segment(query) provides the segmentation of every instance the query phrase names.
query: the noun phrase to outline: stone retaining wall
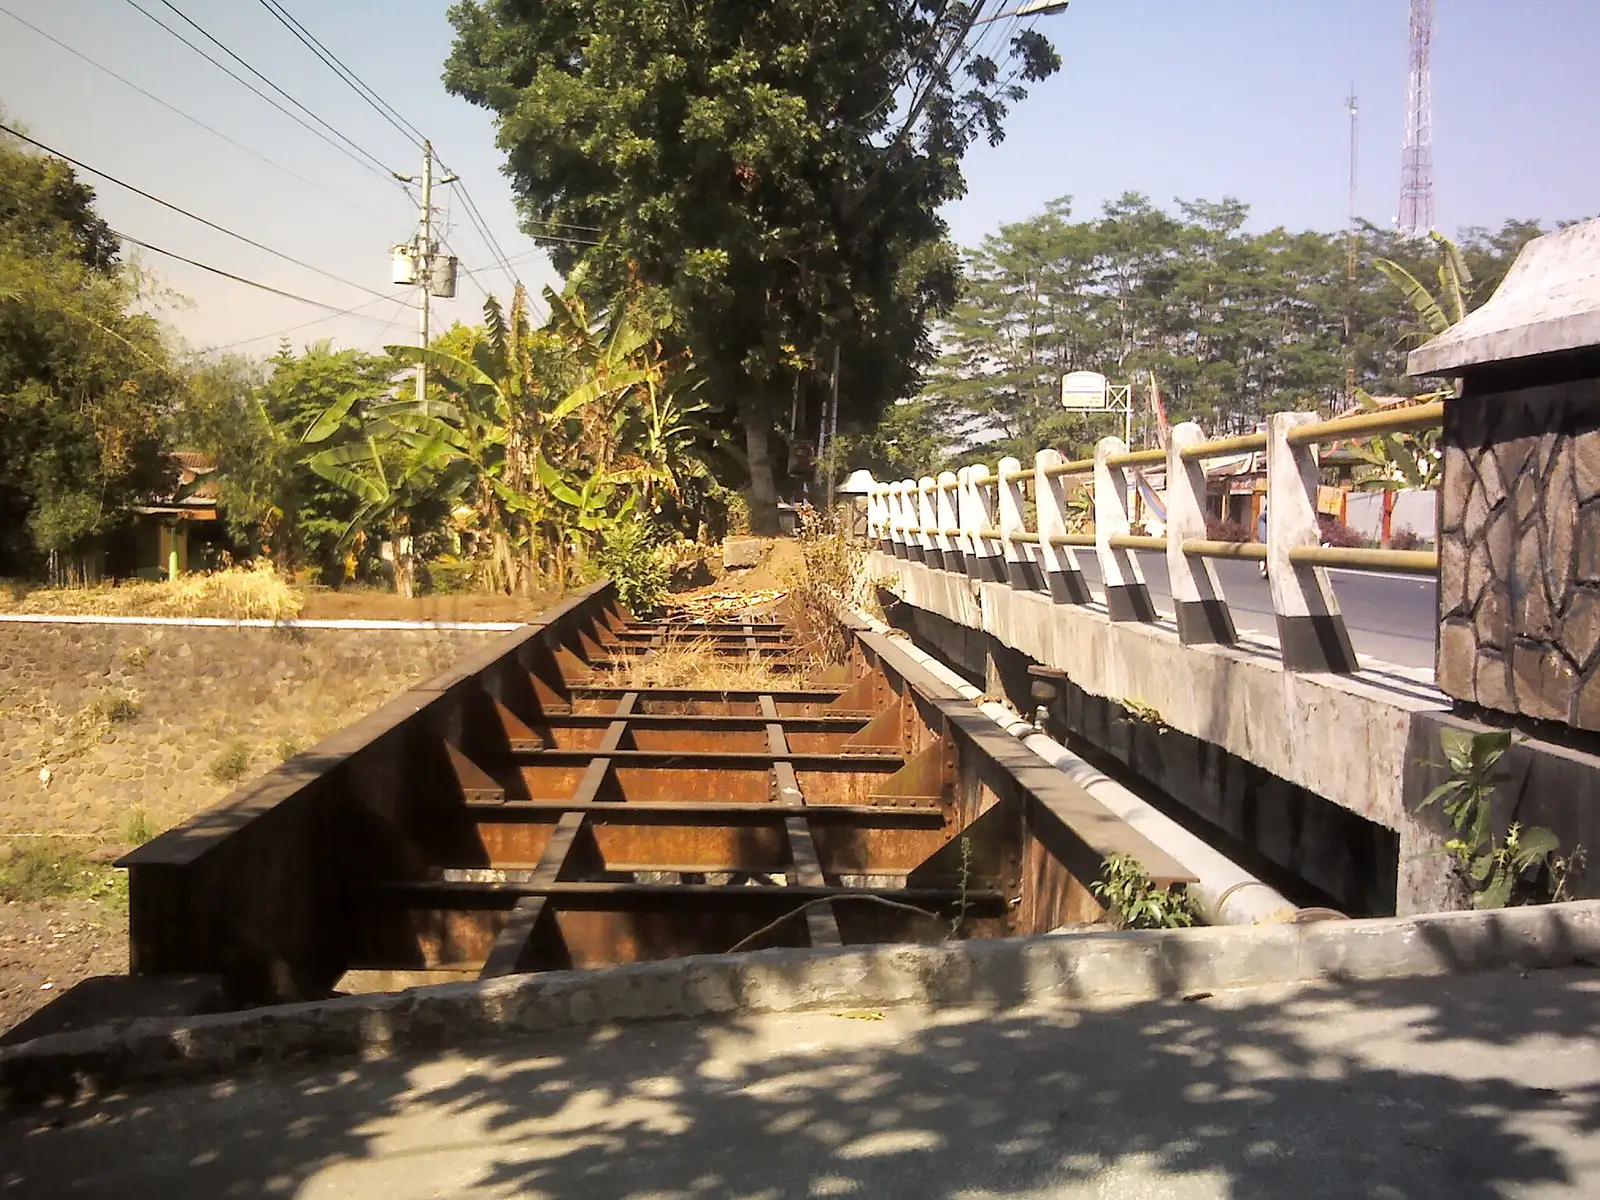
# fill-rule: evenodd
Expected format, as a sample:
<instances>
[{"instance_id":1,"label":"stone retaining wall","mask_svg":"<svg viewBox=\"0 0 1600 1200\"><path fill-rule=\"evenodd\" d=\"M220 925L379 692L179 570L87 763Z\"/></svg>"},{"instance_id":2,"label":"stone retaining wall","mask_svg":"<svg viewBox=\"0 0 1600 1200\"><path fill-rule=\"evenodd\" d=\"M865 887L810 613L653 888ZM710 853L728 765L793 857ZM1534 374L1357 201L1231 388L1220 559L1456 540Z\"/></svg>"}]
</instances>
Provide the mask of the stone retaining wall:
<instances>
[{"instance_id":1,"label":"stone retaining wall","mask_svg":"<svg viewBox=\"0 0 1600 1200\"><path fill-rule=\"evenodd\" d=\"M1533 718L1563 721L1585 730L1600 730L1600 381L1587 379L1505 391L1472 389L1446 406L1439 590L1442 630L1437 679L1440 689L1458 699Z\"/></svg>"},{"instance_id":2,"label":"stone retaining wall","mask_svg":"<svg viewBox=\"0 0 1600 1200\"><path fill-rule=\"evenodd\" d=\"M444 670L461 655L505 635L495 630L349 630L119 625L0 624L0 846L8 833L61 832L122 840L132 815L141 811L152 829L164 828L219 800L238 785L380 705L404 688ZM237 741L249 758L238 780L218 780L212 767Z\"/></svg>"}]
</instances>

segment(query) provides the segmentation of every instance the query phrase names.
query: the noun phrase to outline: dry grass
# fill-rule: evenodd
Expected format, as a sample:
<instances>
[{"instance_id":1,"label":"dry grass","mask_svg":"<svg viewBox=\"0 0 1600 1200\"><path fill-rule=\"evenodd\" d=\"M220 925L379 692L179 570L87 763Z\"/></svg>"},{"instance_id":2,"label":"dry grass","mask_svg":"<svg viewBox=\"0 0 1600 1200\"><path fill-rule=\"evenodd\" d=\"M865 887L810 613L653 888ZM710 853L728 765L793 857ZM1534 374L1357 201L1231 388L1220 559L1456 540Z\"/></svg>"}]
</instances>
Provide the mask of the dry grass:
<instances>
[{"instance_id":1,"label":"dry grass","mask_svg":"<svg viewBox=\"0 0 1600 1200\"><path fill-rule=\"evenodd\" d=\"M753 691L772 689L788 690L801 687L808 671L773 672L763 663L740 656L716 654L709 639L667 642L650 655L640 655L634 660L614 668L607 678L608 684L634 690L665 688Z\"/></svg>"},{"instance_id":2,"label":"dry grass","mask_svg":"<svg viewBox=\"0 0 1600 1200\"><path fill-rule=\"evenodd\" d=\"M252 567L235 567L213 573L189 575L172 582L136 582L77 589L37 589L18 592L14 587L9 611L58 615L91 615L289 620L300 614L302 595L264 562Z\"/></svg>"}]
</instances>

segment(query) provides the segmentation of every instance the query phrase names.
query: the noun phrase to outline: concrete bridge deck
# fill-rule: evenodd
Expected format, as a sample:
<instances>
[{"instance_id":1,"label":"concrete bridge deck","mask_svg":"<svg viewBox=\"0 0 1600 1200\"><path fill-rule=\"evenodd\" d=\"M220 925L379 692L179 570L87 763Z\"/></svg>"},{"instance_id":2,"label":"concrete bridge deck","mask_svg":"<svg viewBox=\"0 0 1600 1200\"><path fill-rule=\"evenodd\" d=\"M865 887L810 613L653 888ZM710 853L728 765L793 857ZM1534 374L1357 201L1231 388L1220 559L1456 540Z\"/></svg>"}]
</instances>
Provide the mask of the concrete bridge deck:
<instances>
[{"instance_id":1,"label":"concrete bridge deck","mask_svg":"<svg viewBox=\"0 0 1600 1200\"><path fill-rule=\"evenodd\" d=\"M1004 1197L1335 1198L1358 1196L1483 1200L1600 1194L1600 972L1579 968L1243 991L1130 1005L764 1015L722 1023L673 1022L562 1032L499 1045L346 1067L302 1067L230 1081L147 1089L91 1106L0 1117L0 1196L208 1197L254 1195L400 1200L433 1196L998 1198Z\"/></svg>"}]
</instances>

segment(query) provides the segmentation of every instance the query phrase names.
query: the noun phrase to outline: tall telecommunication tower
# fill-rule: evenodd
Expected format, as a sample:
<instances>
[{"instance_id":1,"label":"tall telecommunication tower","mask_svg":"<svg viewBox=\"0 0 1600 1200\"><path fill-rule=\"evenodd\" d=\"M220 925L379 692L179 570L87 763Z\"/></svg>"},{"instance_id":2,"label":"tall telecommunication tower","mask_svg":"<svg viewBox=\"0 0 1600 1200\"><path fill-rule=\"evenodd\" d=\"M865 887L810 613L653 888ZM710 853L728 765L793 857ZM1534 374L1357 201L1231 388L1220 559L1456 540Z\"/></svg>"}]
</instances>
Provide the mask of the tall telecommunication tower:
<instances>
[{"instance_id":1,"label":"tall telecommunication tower","mask_svg":"<svg viewBox=\"0 0 1600 1200\"><path fill-rule=\"evenodd\" d=\"M1402 162L1400 202L1397 223L1400 231L1410 236L1424 235L1433 229L1435 221L1431 148L1431 95L1430 54L1435 0L1410 0L1409 25L1410 33L1409 76L1406 139Z\"/></svg>"}]
</instances>

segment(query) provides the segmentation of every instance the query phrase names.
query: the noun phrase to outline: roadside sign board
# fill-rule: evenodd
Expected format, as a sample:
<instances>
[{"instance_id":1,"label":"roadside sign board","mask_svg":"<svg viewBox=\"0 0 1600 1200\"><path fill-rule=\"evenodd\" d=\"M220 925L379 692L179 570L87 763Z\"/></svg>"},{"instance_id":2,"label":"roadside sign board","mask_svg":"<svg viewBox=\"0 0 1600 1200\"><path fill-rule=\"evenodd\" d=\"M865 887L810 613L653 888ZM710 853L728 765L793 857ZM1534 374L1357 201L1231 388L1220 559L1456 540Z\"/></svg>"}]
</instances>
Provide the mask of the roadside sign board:
<instances>
[{"instance_id":1,"label":"roadside sign board","mask_svg":"<svg viewBox=\"0 0 1600 1200\"><path fill-rule=\"evenodd\" d=\"M1077 411L1105 411L1108 403L1107 377L1097 372L1087 371L1078 371L1064 375L1062 379L1062 405L1065 409Z\"/></svg>"}]
</instances>

